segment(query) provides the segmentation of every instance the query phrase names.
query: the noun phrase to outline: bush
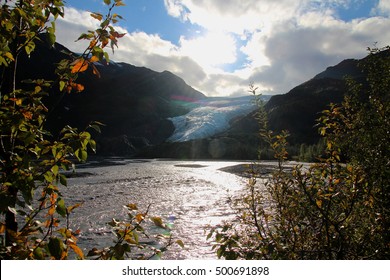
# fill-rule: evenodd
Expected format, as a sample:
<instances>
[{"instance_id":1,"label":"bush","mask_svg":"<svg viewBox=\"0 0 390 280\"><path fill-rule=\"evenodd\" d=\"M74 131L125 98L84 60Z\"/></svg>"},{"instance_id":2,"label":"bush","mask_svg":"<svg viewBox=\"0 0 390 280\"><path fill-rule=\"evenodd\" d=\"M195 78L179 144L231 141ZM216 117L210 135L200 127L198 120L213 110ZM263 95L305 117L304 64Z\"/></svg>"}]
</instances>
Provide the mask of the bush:
<instances>
[{"instance_id":1,"label":"bush","mask_svg":"<svg viewBox=\"0 0 390 280\"><path fill-rule=\"evenodd\" d=\"M286 133L276 136L264 128L261 133L274 151L279 164L275 171L265 180L254 173L242 195L234 201L238 215L234 222L224 224L222 228L213 228L208 236L215 239L215 247L218 257L229 259L388 259L390 255L389 229L390 177L390 155L388 145L390 139L389 102L389 79L390 63L389 48L381 49L370 49L370 55L360 64L367 75L367 83L361 84L349 80L349 91L341 105L332 104L319 120L319 133L325 137L325 155L321 162L308 166L295 166L292 170L285 167L284 160L286 156Z\"/></svg>"},{"instance_id":2,"label":"bush","mask_svg":"<svg viewBox=\"0 0 390 280\"><path fill-rule=\"evenodd\" d=\"M84 258L84 253L77 245L77 231L68 227L71 212L82 205L67 205L61 194L61 188L66 187L67 181L63 172L73 168L73 160L86 162L89 150L95 151L96 145L89 130L100 130L100 123L95 122L82 131L66 126L59 135L51 135L45 128L48 111L42 99L49 94L69 94L83 91L84 87L76 82L79 73L89 70L96 75L100 75L94 63L98 61L110 61L104 47L109 46L113 49L117 44L118 39L125 35L117 32L111 24L117 22L121 17L111 12L114 7L125 5L119 0L104 0L109 12L104 16L97 12L90 15L101 23L97 30L82 34L79 39L88 40L88 47L80 56L61 61L56 70L57 78L54 82L41 79L18 81L18 58L23 55L29 56L35 49L36 43L46 40L52 47L55 43L55 18L64 16L64 2L59 0L47 1L22 0L1 2L0 19L0 103L0 218L0 259L68 259L72 254L78 258ZM89 255L104 259L118 259L130 257L133 249L151 249L150 255L160 254L158 249L141 245L138 236L145 233L141 225L148 217L147 212L140 212L135 205L128 205L129 219L125 222L113 221L112 226L117 238L114 246L103 250L93 249ZM164 226L159 218L151 217L157 226ZM150 258L146 253L139 258ZM166 245L171 243L170 237Z\"/></svg>"}]
</instances>

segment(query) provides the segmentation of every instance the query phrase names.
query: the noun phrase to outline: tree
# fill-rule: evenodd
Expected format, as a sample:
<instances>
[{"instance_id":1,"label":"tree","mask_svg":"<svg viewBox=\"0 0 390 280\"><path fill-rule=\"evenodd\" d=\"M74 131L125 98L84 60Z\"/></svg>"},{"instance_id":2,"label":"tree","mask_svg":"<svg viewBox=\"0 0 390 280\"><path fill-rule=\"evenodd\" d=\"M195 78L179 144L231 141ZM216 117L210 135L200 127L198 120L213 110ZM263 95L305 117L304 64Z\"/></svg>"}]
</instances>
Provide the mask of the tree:
<instances>
[{"instance_id":1,"label":"tree","mask_svg":"<svg viewBox=\"0 0 390 280\"><path fill-rule=\"evenodd\" d=\"M222 228L213 228L208 237L215 237L218 256L233 259L386 259L390 257L389 227L389 206L390 154L388 144L390 139L389 104L389 86L390 56L388 47L384 49L370 49L370 54L361 64L362 69L366 72L367 80L364 84L349 80L349 89L341 105L332 104L319 120L319 133L325 137L326 148L325 155L321 162L306 167L296 166L291 170L284 168L286 135L282 134L275 137L269 132L261 133L269 142L279 162L278 167L266 180L264 184L256 184L262 179L254 172L243 195L235 201L238 211L237 221L225 224Z\"/></svg>"},{"instance_id":2,"label":"tree","mask_svg":"<svg viewBox=\"0 0 390 280\"><path fill-rule=\"evenodd\" d=\"M18 81L19 61L22 56L28 56L34 52L37 44L45 42L51 46L55 46L56 39L55 35L56 19L64 16L64 0L28 0L8 1L1 1L0 20L0 107L0 213L2 218L0 222L0 231L2 239L0 246L0 257L7 259L67 259L71 250L79 258L84 258L84 254L77 244L77 231L70 229L68 221L71 212L81 205L66 205L60 189L67 184L66 178L62 171L73 168L72 158L82 162L87 160L89 150L95 151L96 145L89 130L100 130L100 122L91 123L83 132L67 126L56 136L45 130L48 110L42 99L49 94L70 94L83 91L84 86L76 82L79 73L90 70L96 75L100 75L94 63L98 61L109 62L109 57L105 49L109 45L113 50L119 39L125 35L117 32L113 26L121 17L111 11L116 7L124 5L121 0L103 1L108 7L108 14L90 13L100 23L96 30L80 35L79 40L89 41L85 50L80 56L70 55L59 63L56 71L57 79L53 81L39 79ZM138 234L145 233L141 225L146 220L147 212L138 211L137 205L128 204L129 221L112 223L117 239L116 245L104 250L92 250L89 255L101 258L123 258L130 252L132 247L144 248L138 243ZM151 248L154 254L159 253ZM65 226L61 219L66 221Z\"/></svg>"}]
</instances>

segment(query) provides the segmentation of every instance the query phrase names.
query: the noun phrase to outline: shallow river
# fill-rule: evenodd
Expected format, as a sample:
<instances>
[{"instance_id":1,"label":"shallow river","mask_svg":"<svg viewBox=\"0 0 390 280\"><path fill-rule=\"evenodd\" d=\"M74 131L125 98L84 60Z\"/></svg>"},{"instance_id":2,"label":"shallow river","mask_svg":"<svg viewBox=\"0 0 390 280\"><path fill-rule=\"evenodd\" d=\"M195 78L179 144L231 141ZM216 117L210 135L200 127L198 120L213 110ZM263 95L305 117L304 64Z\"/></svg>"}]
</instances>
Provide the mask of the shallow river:
<instances>
[{"instance_id":1,"label":"shallow river","mask_svg":"<svg viewBox=\"0 0 390 280\"><path fill-rule=\"evenodd\" d=\"M113 244L114 236L108 223L113 218L121 220L126 219L126 210L123 206L130 203L136 203L142 210L146 210L147 206L151 203L150 214L160 216L172 225L172 233L175 239L181 239L185 244L184 250L177 246L173 246L163 255L163 259L215 259L216 255L211 250L210 241L206 241L207 225L216 225L225 220L234 218L234 214L228 203L228 198L238 192L245 186L246 180L235 175L219 170L224 167L236 165L244 162L188 161L146 160L117 160L106 166L96 165L98 166L88 165L77 170L85 176L68 179L68 188L63 188L62 192L68 205L75 203L84 202L82 206L74 211L70 219L72 228L81 230L78 243L82 249L102 248ZM149 229L157 232L157 227Z\"/></svg>"}]
</instances>

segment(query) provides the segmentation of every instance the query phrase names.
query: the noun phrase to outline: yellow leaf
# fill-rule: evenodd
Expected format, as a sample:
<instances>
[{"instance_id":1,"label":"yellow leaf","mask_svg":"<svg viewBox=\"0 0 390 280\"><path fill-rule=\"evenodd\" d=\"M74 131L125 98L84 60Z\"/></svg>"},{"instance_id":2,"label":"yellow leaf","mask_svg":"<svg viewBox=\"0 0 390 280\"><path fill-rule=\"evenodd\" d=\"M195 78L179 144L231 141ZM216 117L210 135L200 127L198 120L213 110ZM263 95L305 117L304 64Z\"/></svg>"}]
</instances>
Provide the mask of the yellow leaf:
<instances>
[{"instance_id":1,"label":"yellow leaf","mask_svg":"<svg viewBox=\"0 0 390 280\"><path fill-rule=\"evenodd\" d=\"M102 14L96 13L91 13L90 15L94 18L100 21L104 18L103 17Z\"/></svg>"},{"instance_id":2,"label":"yellow leaf","mask_svg":"<svg viewBox=\"0 0 390 280\"><path fill-rule=\"evenodd\" d=\"M154 217L150 218L156 226L161 228L165 228L165 226L163 222L161 217Z\"/></svg>"},{"instance_id":3,"label":"yellow leaf","mask_svg":"<svg viewBox=\"0 0 390 280\"><path fill-rule=\"evenodd\" d=\"M119 1L115 3L115 6L125 6L125 4L121 1Z\"/></svg>"},{"instance_id":4,"label":"yellow leaf","mask_svg":"<svg viewBox=\"0 0 390 280\"><path fill-rule=\"evenodd\" d=\"M75 244L74 243L70 243L68 244L73 251L81 258L83 259L84 257L83 251Z\"/></svg>"},{"instance_id":5,"label":"yellow leaf","mask_svg":"<svg viewBox=\"0 0 390 280\"><path fill-rule=\"evenodd\" d=\"M74 62L74 65L71 71L73 73L83 72L87 70L88 68L88 63L82 58L78 59Z\"/></svg>"},{"instance_id":6,"label":"yellow leaf","mask_svg":"<svg viewBox=\"0 0 390 280\"><path fill-rule=\"evenodd\" d=\"M33 92L38 93L42 91L42 88L39 86L36 86L35 89L35 91Z\"/></svg>"},{"instance_id":7,"label":"yellow leaf","mask_svg":"<svg viewBox=\"0 0 390 280\"><path fill-rule=\"evenodd\" d=\"M316 203L319 208L323 207L322 206L322 200L318 200L320 199L316 200Z\"/></svg>"},{"instance_id":8,"label":"yellow leaf","mask_svg":"<svg viewBox=\"0 0 390 280\"><path fill-rule=\"evenodd\" d=\"M77 204L67 207L67 212L70 213L75 209L81 206L83 203L77 203Z\"/></svg>"},{"instance_id":9,"label":"yellow leaf","mask_svg":"<svg viewBox=\"0 0 390 280\"><path fill-rule=\"evenodd\" d=\"M176 240L176 243L182 248L186 247L185 246L182 240Z\"/></svg>"},{"instance_id":10,"label":"yellow leaf","mask_svg":"<svg viewBox=\"0 0 390 280\"><path fill-rule=\"evenodd\" d=\"M138 208L136 204L129 204L125 206L131 210L138 210Z\"/></svg>"},{"instance_id":11,"label":"yellow leaf","mask_svg":"<svg viewBox=\"0 0 390 280\"><path fill-rule=\"evenodd\" d=\"M8 58L13 61L14 61L14 58L12 54L13 53L7 52L3 54L5 55L4 56Z\"/></svg>"},{"instance_id":12,"label":"yellow leaf","mask_svg":"<svg viewBox=\"0 0 390 280\"><path fill-rule=\"evenodd\" d=\"M144 220L144 215L142 214L137 214L136 217L137 222L139 223Z\"/></svg>"}]
</instances>

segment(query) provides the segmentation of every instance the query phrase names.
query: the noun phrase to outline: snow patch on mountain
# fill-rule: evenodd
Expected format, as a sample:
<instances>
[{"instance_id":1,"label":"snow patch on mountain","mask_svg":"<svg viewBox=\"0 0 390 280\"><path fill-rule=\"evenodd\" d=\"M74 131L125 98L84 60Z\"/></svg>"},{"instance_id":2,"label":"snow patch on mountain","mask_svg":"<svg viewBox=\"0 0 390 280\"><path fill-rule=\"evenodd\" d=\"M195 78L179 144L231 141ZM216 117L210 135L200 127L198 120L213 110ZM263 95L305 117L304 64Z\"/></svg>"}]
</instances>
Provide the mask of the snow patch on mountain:
<instances>
[{"instance_id":1,"label":"snow patch on mountain","mask_svg":"<svg viewBox=\"0 0 390 280\"><path fill-rule=\"evenodd\" d=\"M243 116L253 111L255 107L253 100L253 96L243 96L245 97L233 98L207 98L200 102L198 106L185 115L169 118L173 123L175 127L175 131L174 132L167 141L172 142L183 142L196 139L200 139L210 137L227 130L230 126L229 122L236 117Z\"/></svg>"}]
</instances>

